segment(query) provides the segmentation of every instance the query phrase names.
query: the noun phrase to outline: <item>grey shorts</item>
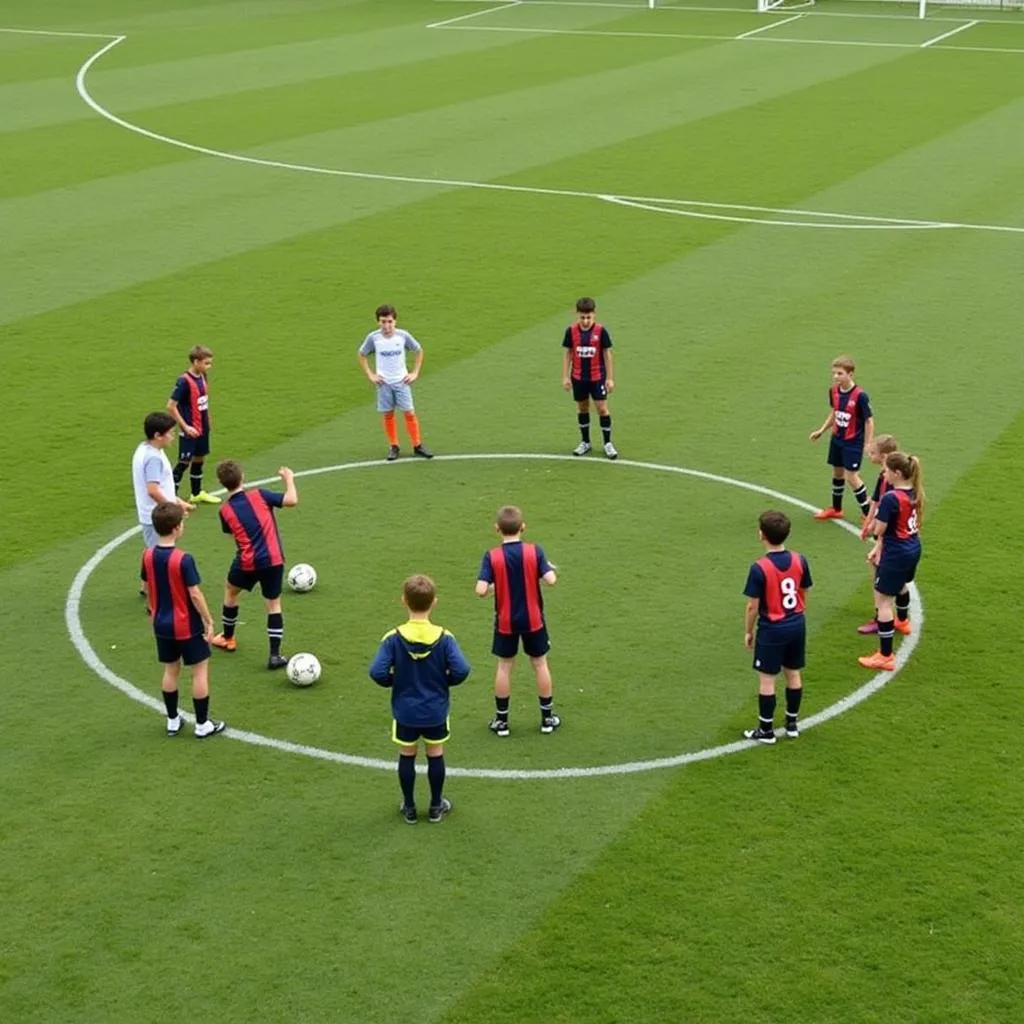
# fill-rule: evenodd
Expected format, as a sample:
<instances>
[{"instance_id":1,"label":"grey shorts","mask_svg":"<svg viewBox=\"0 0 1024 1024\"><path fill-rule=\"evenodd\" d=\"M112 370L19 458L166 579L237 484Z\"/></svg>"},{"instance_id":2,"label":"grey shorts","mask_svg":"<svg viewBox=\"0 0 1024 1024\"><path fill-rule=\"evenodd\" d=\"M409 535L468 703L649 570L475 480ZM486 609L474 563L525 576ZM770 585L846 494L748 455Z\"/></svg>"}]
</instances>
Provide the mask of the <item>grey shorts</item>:
<instances>
[{"instance_id":1,"label":"grey shorts","mask_svg":"<svg viewBox=\"0 0 1024 1024\"><path fill-rule=\"evenodd\" d=\"M142 523L142 534L144 547L149 548L158 544L159 540L159 536L151 524Z\"/></svg>"},{"instance_id":2,"label":"grey shorts","mask_svg":"<svg viewBox=\"0 0 1024 1024\"><path fill-rule=\"evenodd\" d=\"M414 412L412 393L410 385L401 383L391 384L386 382L379 385L377 389L377 411L383 413L397 410L405 412Z\"/></svg>"}]
</instances>

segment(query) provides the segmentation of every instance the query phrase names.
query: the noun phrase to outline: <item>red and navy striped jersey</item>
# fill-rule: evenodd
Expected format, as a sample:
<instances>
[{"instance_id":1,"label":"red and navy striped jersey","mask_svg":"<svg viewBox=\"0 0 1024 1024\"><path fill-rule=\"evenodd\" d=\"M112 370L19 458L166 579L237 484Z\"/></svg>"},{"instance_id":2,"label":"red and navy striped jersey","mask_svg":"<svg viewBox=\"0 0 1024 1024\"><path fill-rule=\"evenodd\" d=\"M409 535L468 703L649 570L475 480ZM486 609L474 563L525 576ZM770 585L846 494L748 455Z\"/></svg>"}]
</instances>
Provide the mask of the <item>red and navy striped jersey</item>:
<instances>
[{"instance_id":1,"label":"red and navy striped jersey","mask_svg":"<svg viewBox=\"0 0 1024 1024\"><path fill-rule=\"evenodd\" d=\"M872 500L877 504L883 496L893 489L891 484L886 480L884 472L880 472L872 496Z\"/></svg>"},{"instance_id":2,"label":"red and navy striped jersey","mask_svg":"<svg viewBox=\"0 0 1024 1024\"><path fill-rule=\"evenodd\" d=\"M876 515L876 521L885 524L886 528L883 534L883 554L917 550L921 546L918 534L918 512L916 494L912 488L893 488L881 498Z\"/></svg>"},{"instance_id":3,"label":"red and navy striped jersey","mask_svg":"<svg viewBox=\"0 0 1024 1024\"><path fill-rule=\"evenodd\" d=\"M178 377L170 398L178 404L178 410L187 425L199 428L204 435L209 433L210 427L207 380L204 374L194 374L189 370Z\"/></svg>"},{"instance_id":4,"label":"red and navy striped jersey","mask_svg":"<svg viewBox=\"0 0 1024 1024\"><path fill-rule=\"evenodd\" d=\"M256 571L284 564L284 556L278 527L273 510L283 506L284 494L260 488L234 494L221 505L219 511L223 532L232 534L237 546L237 560L240 568L245 571Z\"/></svg>"},{"instance_id":5,"label":"red and navy striped jersey","mask_svg":"<svg viewBox=\"0 0 1024 1024\"><path fill-rule=\"evenodd\" d=\"M201 635L203 631L202 620L191 599L187 588L200 585L200 578L193 556L173 546L156 545L143 553L141 576L146 585L149 610L155 634L160 637L182 640Z\"/></svg>"},{"instance_id":6,"label":"red and navy striped jersey","mask_svg":"<svg viewBox=\"0 0 1024 1024\"><path fill-rule=\"evenodd\" d=\"M600 323L594 323L591 328L583 330L578 323L567 328L562 343L562 347L570 350L570 376L572 380L600 382L606 380L606 371L605 350L612 347L612 341L608 332Z\"/></svg>"},{"instance_id":7,"label":"red and navy striped jersey","mask_svg":"<svg viewBox=\"0 0 1024 1024\"><path fill-rule=\"evenodd\" d=\"M808 562L802 555L793 551L769 552L751 566L743 593L746 597L759 599L759 619L762 624L777 624L803 618L805 606L804 592L813 585Z\"/></svg>"},{"instance_id":8,"label":"red and navy striped jersey","mask_svg":"<svg viewBox=\"0 0 1024 1024\"><path fill-rule=\"evenodd\" d=\"M483 557L478 579L494 586L495 608L495 629L502 634L533 632L545 627L540 580L552 568L540 546L519 541L503 544L487 552Z\"/></svg>"},{"instance_id":9,"label":"red and navy striped jersey","mask_svg":"<svg viewBox=\"0 0 1024 1024\"><path fill-rule=\"evenodd\" d=\"M866 421L873 416L868 395L857 385L847 391L843 391L836 385L829 390L829 403L834 415L832 434L835 439L845 442L862 442Z\"/></svg>"}]
</instances>

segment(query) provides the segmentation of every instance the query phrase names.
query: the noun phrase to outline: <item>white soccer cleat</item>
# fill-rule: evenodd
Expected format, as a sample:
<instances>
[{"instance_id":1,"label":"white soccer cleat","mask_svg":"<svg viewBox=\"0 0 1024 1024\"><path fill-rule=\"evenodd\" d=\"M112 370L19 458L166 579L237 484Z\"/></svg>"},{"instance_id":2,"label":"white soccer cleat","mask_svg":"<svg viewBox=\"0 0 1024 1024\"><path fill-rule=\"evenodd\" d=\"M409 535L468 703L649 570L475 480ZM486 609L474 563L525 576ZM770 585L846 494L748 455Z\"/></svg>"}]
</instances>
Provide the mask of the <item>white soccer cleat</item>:
<instances>
[{"instance_id":1,"label":"white soccer cleat","mask_svg":"<svg viewBox=\"0 0 1024 1024\"><path fill-rule=\"evenodd\" d=\"M591 451L591 446L590 442L581 441L573 450L572 453L575 456L581 456L585 455Z\"/></svg>"},{"instance_id":2,"label":"white soccer cleat","mask_svg":"<svg viewBox=\"0 0 1024 1024\"><path fill-rule=\"evenodd\" d=\"M603 445L604 454L611 460L617 460L619 453L610 440Z\"/></svg>"}]
</instances>

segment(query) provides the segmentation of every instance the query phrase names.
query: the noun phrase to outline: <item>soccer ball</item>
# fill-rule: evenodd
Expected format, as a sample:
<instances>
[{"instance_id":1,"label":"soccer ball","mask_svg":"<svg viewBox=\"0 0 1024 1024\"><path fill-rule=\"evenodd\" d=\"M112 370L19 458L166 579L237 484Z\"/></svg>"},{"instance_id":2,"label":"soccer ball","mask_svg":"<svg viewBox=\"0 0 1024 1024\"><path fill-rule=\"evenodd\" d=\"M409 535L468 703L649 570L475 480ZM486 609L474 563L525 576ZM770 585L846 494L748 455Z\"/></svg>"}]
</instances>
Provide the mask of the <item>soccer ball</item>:
<instances>
[{"instance_id":1,"label":"soccer ball","mask_svg":"<svg viewBox=\"0 0 1024 1024\"><path fill-rule=\"evenodd\" d=\"M309 687L321 677L321 666L319 661L312 653L297 653L289 659L286 669L287 677L292 684L299 687Z\"/></svg>"},{"instance_id":2,"label":"soccer ball","mask_svg":"<svg viewBox=\"0 0 1024 1024\"><path fill-rule=\"evenodd\" d=\"M300 563L293 566L288 573L287 580L288 584L293 591L302 593L312 591L317 581L317 573L310 564Z\"/></svg>"}]
</instances>

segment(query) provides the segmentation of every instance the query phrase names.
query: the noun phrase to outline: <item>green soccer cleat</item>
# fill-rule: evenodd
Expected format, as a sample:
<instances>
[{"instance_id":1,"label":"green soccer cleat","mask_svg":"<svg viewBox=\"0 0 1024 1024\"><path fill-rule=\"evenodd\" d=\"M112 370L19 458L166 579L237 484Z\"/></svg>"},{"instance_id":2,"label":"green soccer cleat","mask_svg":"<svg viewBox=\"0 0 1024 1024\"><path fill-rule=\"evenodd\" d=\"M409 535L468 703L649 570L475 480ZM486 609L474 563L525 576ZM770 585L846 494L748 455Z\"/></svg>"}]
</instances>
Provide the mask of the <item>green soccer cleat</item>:
<instances>
[{"instance_id":1,"label":"green soccer cleat","mask_svg":"<svg viewBox=\"0 0 1024 1024\"><path fill-rule=\"evenodd\" d=\"M188 500L193 504L203 503L216 505L221 503L222 499L203 490L197 494L191 496Z\"/></svg>"}]
</instances>

